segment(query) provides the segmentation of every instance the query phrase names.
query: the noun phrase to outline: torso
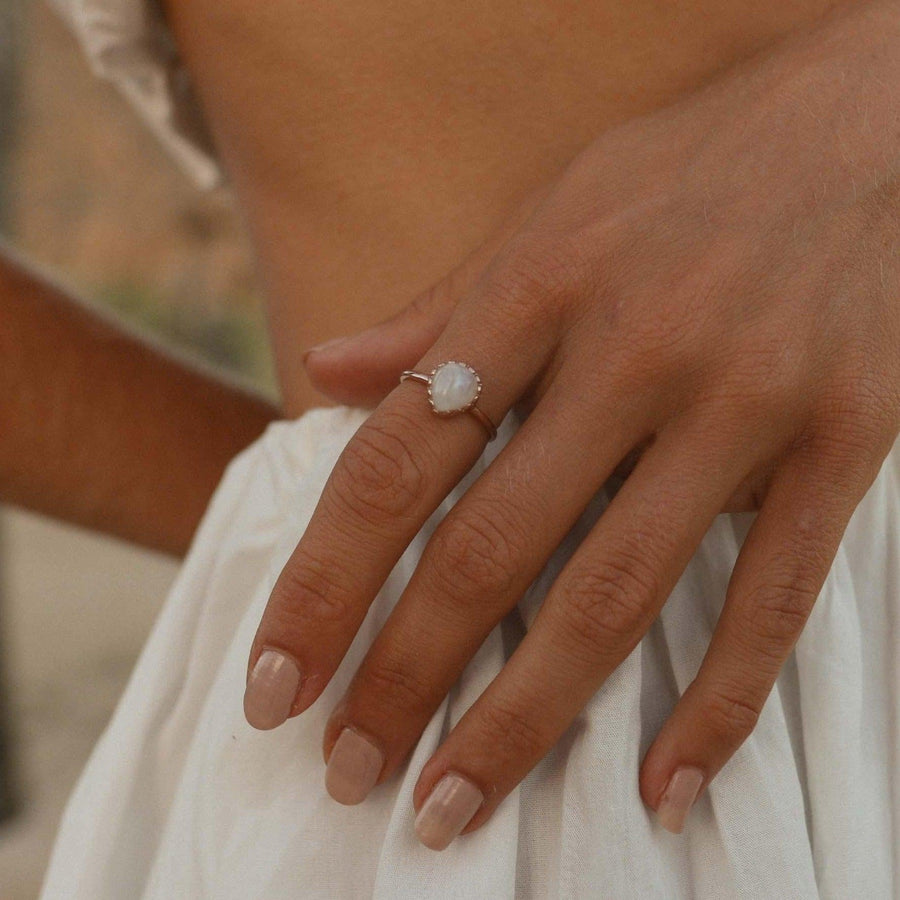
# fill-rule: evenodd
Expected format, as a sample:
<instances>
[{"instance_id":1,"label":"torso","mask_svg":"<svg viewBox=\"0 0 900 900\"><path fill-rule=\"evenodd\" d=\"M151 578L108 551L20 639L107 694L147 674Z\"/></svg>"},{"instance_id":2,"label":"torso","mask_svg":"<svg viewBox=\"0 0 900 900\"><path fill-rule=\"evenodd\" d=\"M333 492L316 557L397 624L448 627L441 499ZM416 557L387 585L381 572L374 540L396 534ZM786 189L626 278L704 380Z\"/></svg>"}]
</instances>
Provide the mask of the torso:
<instances>
[{"instance_id":1,"label":"torso","mask_svg":"<svg viewBox=\"0 0 900 900\"><path fill-rule=\"evenodd\" d=\"M296 415L317 399L303 376L301 352L312 343L359 329L392 313L445 273L491 233L524 196L558 172L591 139L611 125L664 104L837 4L835 0L683 0L498 0L488 3L450 4L424 0L344 0L340 3L287 0L169 0L168 14L248 220L266 286L275 357L287 415Z\"/></svg>"}]
</instances>

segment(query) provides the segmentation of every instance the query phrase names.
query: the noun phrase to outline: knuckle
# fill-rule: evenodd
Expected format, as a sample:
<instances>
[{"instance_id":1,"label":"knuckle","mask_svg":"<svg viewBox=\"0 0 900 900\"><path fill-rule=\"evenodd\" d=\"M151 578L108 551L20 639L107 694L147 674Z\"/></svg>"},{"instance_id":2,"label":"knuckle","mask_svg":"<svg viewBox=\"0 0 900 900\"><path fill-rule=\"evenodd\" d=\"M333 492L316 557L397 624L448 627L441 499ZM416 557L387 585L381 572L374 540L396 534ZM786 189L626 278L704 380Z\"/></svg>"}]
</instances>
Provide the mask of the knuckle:
<instances>
[{"instance_id":1,"label":"knuckle","mask_svg":"<svg viewBox=\"0 0 900 900\"><path fill-rule=\"evenodd\" d=\"M795 641L805 624L814 605L819 589L818 579L809 574L795 571L789 575L770 582L754 590L748 599L748 625L750 632L755 639L774 644L780 648Z\"/></svg>"},{"instance_id":2,"label":"knuckle","mask_svg":"<svg viewBox=\"0 0 900 900\"><path fill-rule=\"evenodd\" d=\"M569 300L578 293L584 279L580 275L581 266L568 243L560 238L535 237L524 233L507 246L492 268L487 287L488 292L494 301L519 317L537 315L544 321L549 316L560 316L568 306Z\"/></svg>"},{"instance_id":3,"label":"knuckle","mask_svg":"<svg viewBox=\"0 0 900 900\"><path fill-rule=\"evenodd\" d=\"M720 687L712 691L705 703L704 718L706 725L712 732L730 744L743 741L755 729L762 708L750 700L742 697L738 692Z\"/></svg>"},{"instance_id":4,"label":"knuckle","mask_svg":"<svg viewBox=\"0 0 900 900\"><path fill-rule=\"evenodd\" d=\"M658 384L660 379L675 376L682 376L684 372L696 370L701 362L701 348L697 323L694 315L685 313L683 305L653 307L649 315L645 304L636 304L628 313L628 329L619 329L617 336L621 337L628 366L646 379Z\"/></svg>"},{"instance_id":5,"label":"knuckle","mask_svg":"<svg viewBox=\"0 0 900 900\"><path fill-rule=\"evenodd\" d=\"M350 612L350 597L340 589L326 565L305 555L291 561L282 571L273 590L273 600L279 617L304 620L332 621L345 619Z\"/></svg>"},{"instance_id":6,"label":"knuckle","mask_svg":"<svg viewBox=\"0 0 900 900\"><path fill-rule=\"evenodd\" d=\"M598 646L618 652L635 643L647 623L652 599L656 593L656 578L644 562L626 555L620 555L596 564L589 569L574 576L565 590L565 605L570 630L577 639L595 653Z\"/></svg>"},{"instance_id":7,"label":"knuckle","mask_svg":"<svg viewBox=\"0 0 900 900\"><path fill-rule=\"evenodd\" d=\"M386 698L388 707L411 714L429 714L434 704L431 696L431 692L415 670L400 660L391 658L381 660L368 666L360 679L368 695L376 695Z\"/></svg>"},{"instance_id":8,"label":"knuckle","mask_svg":"<svg viewBox=\"0 0 900 900\"><path fill-rule=\"evenodd\" d=\"M524 711L518 710L502 703L492 702L486 704L480 714L488 745L494 748L496 758L502 761L513 759L534 759L543 756L547 742L541 729Z\"/></svg>"},{"instance_id":9,"label":"knuckle","mask_svg":"<svg viewBox=\"0 0 900 900\"><path fill-rule=\"evenodd\" d=\"M521 541L515 537L515 532L499 517L495 508L484 511L469 503L469 508L447 517L433 536L429 565L442 590L458 600L468 597L482 602L486 594L493 597L505 596L513 589L522 566Z\"/></svg>"},{"instance_id":10,"label":"knuckle","mask_svg":"<svg viewBox=\"0 0 900 900\"><path fill-rule=\"evenodd\" d=\"M744 359L724 380L718 391L718 398L722 404L724 417L729 424L746 427L746 423L753 423L767 430L777 430L785 427L794 417L798 400L802 393L796 378L782 366L768 359L765 354L757 353L753 360Z\"/></svg>"},{"instance_id":11,"label":"knuckle","mask_svg":"<svg viewBox=\"0 0 900 900\"><path fill-rule=\"evenodd\" d=\"M873 341L868 335L856 333L853 337L853 344L830 372L826 382L818 395L820 400L819 411L826 422L857 421L867 426L886 424L895 425L900 411L900 389L892 375L895 367L892 357L886 358L880 341Z\"/></svg>"},{"instance_id":12,"label":"knuckle","mask_svg":"<svg viewBox=\"0 0 900 900\"><path fill-rule=\"evenodd\" d=\"M392 422L375 422L370 419L363 424L345 448L331 478L331 488L342 507L366 521L373 523L410 516L420 501L425 481L423 469L401 427L392 427Z\"/></svg>"},{"instance_id":13,"label":"knuckle","mask_svg":"<svg viewBox=\"0 0 900 900\"><path fill-rule=\"evenodd\" d=\"M816 418L821 441L826 446L828 455L838 464L853 466L876 457L880 460L888 451L896 436L897 416L892 403L879 393L877 388L867 383L867 379L856 379L852 383L827 391L820 403Z\"/></svg>"}]
</instances>

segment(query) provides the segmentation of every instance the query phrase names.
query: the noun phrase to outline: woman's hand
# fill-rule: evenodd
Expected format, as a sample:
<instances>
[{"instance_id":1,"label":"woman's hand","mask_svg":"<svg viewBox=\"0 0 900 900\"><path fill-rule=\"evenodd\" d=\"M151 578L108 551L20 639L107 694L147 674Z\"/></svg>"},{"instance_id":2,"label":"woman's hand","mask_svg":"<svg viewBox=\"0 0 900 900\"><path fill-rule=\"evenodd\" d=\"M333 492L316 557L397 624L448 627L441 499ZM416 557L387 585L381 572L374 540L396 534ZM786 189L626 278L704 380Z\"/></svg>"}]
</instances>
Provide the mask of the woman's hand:
<instances>
[{"instance_id":1,"label":"woman's hand","mask_svg":"<svg viewBox=\"0 0 900 900\"><path fill-rule=\"evenodd\" d=\"M642 638L716 515L725 508L761 508L734 569L720 620L701 668L643 761L640 791L666 827L678 832L694 799L747 737L823 583L848 519L875 476L900 427L900 3L863 3L676 106L611 131L582 153L522 221L394 321L308 356L312 379L347 400L361 397L346 375L362 365L376 393L393 388L345 448L302 540L276 583L252 649L245 707L250 724L271 728L313 703L337 668L382 583L414 535L485 448L485 433L473 416L433 416L420 385L395 382L401 368L428 371L443 360L463 359L483 378L480 408L497 423L520 400L531 413L501 453L439 525L406 589L332 716L325 737L328 789L340 802L355 803L400 766L435 710L493 626L515 605L593 496L625 458L638 460L614 500L561 573L517 651L424 767L416 788L417 832L426 845L442 849L461 830L475 830L551 747L602 683Z\"/></svg>"}]
</instances>

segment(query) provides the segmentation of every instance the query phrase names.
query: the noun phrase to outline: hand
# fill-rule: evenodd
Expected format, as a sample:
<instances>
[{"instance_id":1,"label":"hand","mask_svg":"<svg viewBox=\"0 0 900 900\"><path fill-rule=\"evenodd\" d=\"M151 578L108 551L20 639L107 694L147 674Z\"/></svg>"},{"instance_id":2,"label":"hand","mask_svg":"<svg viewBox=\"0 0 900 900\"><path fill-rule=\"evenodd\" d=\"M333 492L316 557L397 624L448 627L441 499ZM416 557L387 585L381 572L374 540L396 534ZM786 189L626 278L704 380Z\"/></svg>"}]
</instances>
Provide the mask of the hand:
<instances>
[{"instance_id":1,"label":"hand","mask_svg":"<svg viewBox=\"0 0 900 900\"><path fill-rule=\"evenodd\" d=\"M409 584L330 719L324 742L329 790L340 802L356 803L401 765L429 719L490 630L515 605L589 501L624 458L637 461L615 498L553 584L529 632L503 670L459 722L421 772L414 796L419 838L434 849L479 826L547 751L648 629L715 516L725 508L761 507L733 572L720 621L700 670L646 755L640 775L641 794L667 827L678 832L694 799L747 737L815 601L849 518L894 442L900 420L900 102L889 85L900 83L900 8L896 2L861 4L677 105L608 132L582 154L521 221L400 317L354 339L311 353L306 365L318 385L358 400L346 373L368 360L367 376L386 396L344 450L306 532L277 581L252 648L245 708L251 725L273 727L310 706L334 673L382 583L414 534L484 450L485 432L469 414L443 419L431 414L420 385L395 382L402 367L428 371L441 361L458 358L474 366L485 384L478 406L497 423L519 401L531 411L521 428L435 531Z\"/></svg>"}]
</instances>

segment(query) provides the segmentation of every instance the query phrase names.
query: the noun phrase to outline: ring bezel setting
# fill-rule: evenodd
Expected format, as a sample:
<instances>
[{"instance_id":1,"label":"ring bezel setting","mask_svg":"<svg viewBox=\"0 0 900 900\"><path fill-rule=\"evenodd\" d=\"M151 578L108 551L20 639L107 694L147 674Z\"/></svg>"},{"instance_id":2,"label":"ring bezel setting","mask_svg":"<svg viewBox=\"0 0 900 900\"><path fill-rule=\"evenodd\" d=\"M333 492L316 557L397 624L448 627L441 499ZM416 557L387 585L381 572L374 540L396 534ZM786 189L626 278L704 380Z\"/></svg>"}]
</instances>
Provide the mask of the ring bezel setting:
<instances>
[{"instance_id":1,"label":"ring bezel setting","mask_svg":"<svg viewBox=\"0 0 900 900\"><path fill-rule=\"evenodd\" d=\"M451 359L439 363L427 374L411 370L403 371L399 381L412 380L424 384L427 389L428 399L433 413L442 417L450 417L469 412L482 424L490 441L496 436L496 428L490 419L476 406L483 390L481 378L473 367L459 360Z\"/></svg>"},{"instance_id":2,"label":"ring bezel setting","mask_svg":"<svg viewBox=\"0 0 900 900\"><path fill-rule=\"evenodd\" d=\"M469 365L457 360L447 360L437 365L429 374L429 379L427 389L428 398L433 411L438 415L445 416L452 416L471 410L477 402L481 394L482 388L482 382L476 371ZM435 379L451 368L467 373L471 377L473 396L463 404L446 407L440 405L440 401L436 400L434 390Z\"/></svg>"}]
</instances>

